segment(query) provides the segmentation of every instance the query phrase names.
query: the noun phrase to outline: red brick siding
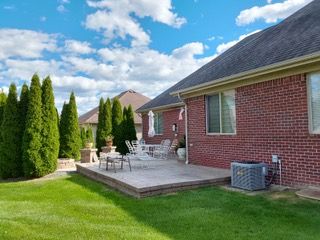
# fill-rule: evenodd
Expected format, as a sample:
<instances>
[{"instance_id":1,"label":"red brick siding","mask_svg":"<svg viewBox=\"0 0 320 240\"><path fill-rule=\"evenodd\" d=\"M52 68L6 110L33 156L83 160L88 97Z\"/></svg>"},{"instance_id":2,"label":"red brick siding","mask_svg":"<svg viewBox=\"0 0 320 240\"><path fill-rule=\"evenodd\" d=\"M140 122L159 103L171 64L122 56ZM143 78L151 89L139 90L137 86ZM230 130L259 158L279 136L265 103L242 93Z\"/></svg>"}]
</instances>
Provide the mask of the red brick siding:
<instances>
[{"instance_id":1,"label":"red brick siding","mask_svg":"<svg viewBox=\"0 0 320 240\"><path fill-rule=\"evenodd\" d=\"M308 124L307 85L305 75L297 75L242 87L236 88L236 127L237 131L236 135L223 135L218 136L206 135L205 96L187 99L188 111L188 130L189 144L194 145L189 147L189 161L194 164L198 164L216 167L229 168L231 160L250 160L261 161L271 163L271 154L278 154L282 161L282 178L283 184L290 185L312 184L315 185L320 185L320 135L309 134Z\"/></svg>"},{"instance_id":2,"label":"red brick siding","mask_svg":"<svg viewBox=\"0 0 320 240\"><path fill-rule=\"evenodd\" d=\"M185 114L183 114L183 120L179 120L179 118L180 108L176 108L163 112L163 122L164 126L162 135L156 135L152 138L148 137L148 117L147 113L142 114L143 126L143 139L147 142L145 143L153 144L157 144L161 142L161 140L168 139L172 140L171 141L175 138L179 139L184 137L185 131ZM175 137L175 132L172 131L172 126L175 122L176 123L178 127L177 137L176 135Z\"/></svg>"}]
</instances>

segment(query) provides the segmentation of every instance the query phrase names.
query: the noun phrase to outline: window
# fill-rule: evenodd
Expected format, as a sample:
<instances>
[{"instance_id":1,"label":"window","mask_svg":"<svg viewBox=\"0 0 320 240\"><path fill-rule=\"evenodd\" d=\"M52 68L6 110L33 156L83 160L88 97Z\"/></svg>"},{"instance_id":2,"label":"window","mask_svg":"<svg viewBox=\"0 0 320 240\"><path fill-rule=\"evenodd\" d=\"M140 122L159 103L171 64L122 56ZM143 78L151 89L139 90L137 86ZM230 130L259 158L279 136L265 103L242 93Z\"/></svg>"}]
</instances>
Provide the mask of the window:
<instances>
[{"instance_id":1,"label":"window","mask_svg":"<svg viewBox=\"0 0 320 240\"><path fill-rule=\"evenodd\" d=\"M309 74L308 84L309 90L309 124L310 132L313 133L320 134L320 73Z\"/></svg>"},{"instance_id":2,"label":"window","mask_svg":"<svg viewBox=\"0 0 320 240\"><path fill-rule=\"evenodd\" d=\"M163 113L161 112L157 112L159 113L155 113L154 116L154 124L155 134L162 134L163 132Z\"/></svg>"},{"instance_id":3,"label":"window","mask_svg":"<svg viewBox=\"0 0 320 240\"><path fill-rule=\"evenodd\" d=\"M234 134L236 130L235 102L235 90L230 90L232 91L227 91L207 96L207 133L230 134Z\"/></svg>"}]
</instances>

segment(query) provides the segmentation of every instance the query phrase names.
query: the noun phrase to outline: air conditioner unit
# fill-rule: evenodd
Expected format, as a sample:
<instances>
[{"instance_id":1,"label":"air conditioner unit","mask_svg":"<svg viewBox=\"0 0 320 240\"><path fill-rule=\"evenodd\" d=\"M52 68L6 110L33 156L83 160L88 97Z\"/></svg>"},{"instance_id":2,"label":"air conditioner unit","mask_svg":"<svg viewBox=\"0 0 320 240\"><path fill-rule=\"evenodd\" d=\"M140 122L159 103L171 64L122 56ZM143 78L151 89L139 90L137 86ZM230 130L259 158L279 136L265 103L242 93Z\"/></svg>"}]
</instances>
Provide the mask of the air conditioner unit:
<instances>
[{"instance_id":1,"label":"air conditioner unit","mask_svg":"<svg viewBox=\"0 0 320 240\"><path fill-rule=\"evenodd\" d=\"M263 163L259 163L251 161L235 161L231 163L231 183L232 187L234 187L252 191L257 190L265 189L266 187L267 164Z\"/></svg>"}]
</instances>

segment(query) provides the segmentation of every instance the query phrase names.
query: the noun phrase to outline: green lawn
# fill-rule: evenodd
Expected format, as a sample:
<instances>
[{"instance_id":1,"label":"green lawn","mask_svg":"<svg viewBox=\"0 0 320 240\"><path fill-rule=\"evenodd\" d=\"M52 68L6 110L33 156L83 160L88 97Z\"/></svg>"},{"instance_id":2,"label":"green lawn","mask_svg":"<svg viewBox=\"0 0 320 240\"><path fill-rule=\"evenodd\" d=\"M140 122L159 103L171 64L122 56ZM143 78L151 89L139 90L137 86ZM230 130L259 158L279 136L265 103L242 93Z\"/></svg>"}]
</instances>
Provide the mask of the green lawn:
<instances>
[{"instance_id":1,"label":"green lawn","mask_svg":"<svg viewBox=\"0 0 320 240\"><path fill-rule=\"evenodd\" d=\"M78 175L74 174L67 177L60 177L55 179L20 182L0 183L0 239L127 239L230 239L291 239L320 239L320 204L316 202L306 201L295 198L292 193L260 196L248 196L240 193L230 192L217 188L205 188L171 195L149 198L140 200L131 198Z\"/></svg>"}]
</instances>

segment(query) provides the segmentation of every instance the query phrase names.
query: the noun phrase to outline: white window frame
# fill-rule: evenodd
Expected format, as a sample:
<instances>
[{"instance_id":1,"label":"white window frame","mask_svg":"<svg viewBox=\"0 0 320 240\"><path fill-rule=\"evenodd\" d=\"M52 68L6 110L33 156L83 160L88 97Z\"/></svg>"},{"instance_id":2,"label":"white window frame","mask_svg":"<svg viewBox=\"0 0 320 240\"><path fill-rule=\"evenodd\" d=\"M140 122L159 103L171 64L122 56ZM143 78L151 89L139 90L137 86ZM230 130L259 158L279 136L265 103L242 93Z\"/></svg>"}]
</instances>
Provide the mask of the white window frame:
<instances>
[{"instance_id":1,"label":"white window frame","mask_svg":"<svg viewBox=\"0 0 320 240\"><path fill-rule=\"evenodd\" d=\"M309 133L312 134L320 134L320 130L318 131L314 131L313 129L313 125L312 118L313 120L312 109L312 103L311 105L312 100L311 87L311 76L314 74L320 74L320 72L312 72L314 73L309 73L307 76L307 92L308 110L308 123Z\"/></svg>"},{"instance_id":2,"label":"white window frame","mask_svg":"<svg viewBox=\"0 0 320 240\"><path fill-rule=\"evenodd\" d=\"M155 112L154 114L154 118L157 114L157 117L160 113L162 116L162 132L160 133L157 132L158 128L157 130L155 127L154 125L155 132L155 135L163 135L164 129L164 125L163 112ZM154 122L155 124L155 121Z\"/></svg>"},{"instance_id":3,"label":"white window frame","mask_svg":"<svg viewBox=\"0 0 320 240\"><path fill-rule=\"evenodd\" d=\"M221 105L221 93L227 92L231 92L232 91L235 96L235 89L230 89L232 90L228 90L217 92L216 92L206 95L205 99L206 103L206 135L236 135L237 133L237 129L236 112L236 102L235 105L235 128L234 133L223 133L222 130L222 122ZM220 119L220 133L217 133L209 132L209 104L208 97L213 96L211 95L215 95L218 94L219 96L219 107L220 111L219 115Z\"/></svg>"}]
</instances>

